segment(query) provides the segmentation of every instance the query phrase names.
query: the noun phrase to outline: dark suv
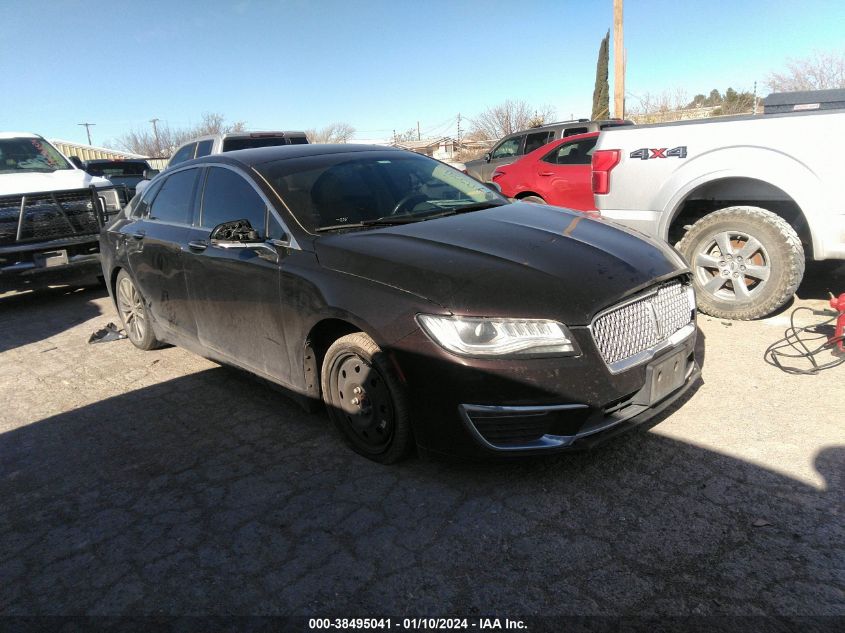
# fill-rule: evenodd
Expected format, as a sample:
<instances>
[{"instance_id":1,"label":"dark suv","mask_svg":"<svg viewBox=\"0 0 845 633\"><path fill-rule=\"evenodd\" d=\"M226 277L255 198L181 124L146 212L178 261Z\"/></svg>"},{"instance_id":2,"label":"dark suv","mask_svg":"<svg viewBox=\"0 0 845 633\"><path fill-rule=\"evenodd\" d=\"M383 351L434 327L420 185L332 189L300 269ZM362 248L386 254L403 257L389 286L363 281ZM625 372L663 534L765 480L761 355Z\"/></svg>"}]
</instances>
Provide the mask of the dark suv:
<instances>
[{"instance_id":1,"label":"dark suv","mask_svg":"<svg viewBox=\"0 0 845 633\"><path fill-rule=\"evenodd\" d=\"M580 119L554 123L513 133L502 138L483 158L471 161L465 163L467 173L482 182L492 182L492 175L497 167L510 164L546 144L564 137L599 131L609 128L634 124L630 121L619 119L597 120Z\"/></svg>"},{"instance_id":2,"label":"dark suv","mask_svg":"<svg viewBox=\"0 0 845 633\"><path fill-rule=\"evenodd\" d=\"M142 159L96 159L82 162L83 169L93 176L98 176L108 179L112 184L126 187L129 199L135 195L137 184L145 179L144 174L150 167L149 163Z\"/></svg>"}]
</instances>

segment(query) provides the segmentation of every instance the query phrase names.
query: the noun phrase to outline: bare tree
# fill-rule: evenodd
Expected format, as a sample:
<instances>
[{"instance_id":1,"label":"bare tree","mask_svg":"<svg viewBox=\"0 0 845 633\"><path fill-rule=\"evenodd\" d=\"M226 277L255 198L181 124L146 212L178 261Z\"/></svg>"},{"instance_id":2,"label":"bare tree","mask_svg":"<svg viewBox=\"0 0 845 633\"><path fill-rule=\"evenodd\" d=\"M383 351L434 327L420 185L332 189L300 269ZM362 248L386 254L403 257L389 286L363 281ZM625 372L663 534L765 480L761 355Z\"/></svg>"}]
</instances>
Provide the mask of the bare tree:
<instances>
[{"instance_id":1,"label":"bare tree","mask_svg":"<svg viewBox=\"0 0 845 633\"><path fill-rule=\"evenodd\" d=\"M394 134L393 141L395 143L411 141L415 141L418 140L418 133L416 128L409 128L407 131L396 134Z\"/></svg>"},{"instance_id":2,"label":"bare tree","mask_svg":"<svg viewBox=\"0 0 845 633\"><path fill-rule=\"evenodd\" d=\"M787 63L787 70L783 72L772 72L767 77L766 83L772 92L780 92L845 88L845 48L841 51L819 51L808 57L799 59L790 59Z\"/></svg>"},{"instance_id":3,"label":"bare tree","mask_svg":"<svg viewBox=\"0 0 845 633\"><path fill-rule=\"evenodd\" d=\"M142 128L129 131L107 145L145 156L167 158L180 145L189 140L202 135L245 131L245 124L242 120L227 124L224 116L217 113L203 113L201 123L187 128L171 128L167 123L160 123L153 129Z\"/></svg>"},{"instance_id":4,"label":"bare tree","mask_svg":"<svg viewBox=\"0 0 845 633\"><path fill-rule=\"evenodd\" d=\"M356 131L354 127L347 123L340 122L336 122L328 125L319 130L315 129L306 130L306 134L310 143L325 144L342 143L346 143L352 138Z\"/></svg>"},{"instance_id":5,"label":"bare tree","mask_svg":"<svg viewBox=\"0 0 845 633\"><path fill-rule=\"evenodd\" d=\"M497 139L514 132L532 127L537 127L549 121L554 115L554 109L550 106L534 107L523 101L508 100L500 104L489 108L471 120L473 125L472 132L480 138Z\"/></svg>"}]
</instances>

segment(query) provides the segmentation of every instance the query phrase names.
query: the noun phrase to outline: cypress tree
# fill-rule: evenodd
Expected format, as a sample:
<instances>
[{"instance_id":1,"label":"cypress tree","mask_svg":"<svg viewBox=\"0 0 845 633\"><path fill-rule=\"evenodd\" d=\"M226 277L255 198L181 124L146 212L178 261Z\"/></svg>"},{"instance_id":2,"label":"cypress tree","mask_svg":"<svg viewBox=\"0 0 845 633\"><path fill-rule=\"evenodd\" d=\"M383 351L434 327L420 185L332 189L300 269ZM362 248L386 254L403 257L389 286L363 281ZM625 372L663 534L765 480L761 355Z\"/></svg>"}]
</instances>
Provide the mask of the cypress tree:
<instances>
[{"instance_id":1,"label":"cypress tree","mask_svg":"<svg viewBox=\"0 0 845 633\"><path fill-rule=\"evenodd\" d=\"M609 52L609 29L606 36L602 39L599 50L597 62L595 85L593 97L591 120L609 118L609 91L608 74Z\"/></svg>"}]
</instances>

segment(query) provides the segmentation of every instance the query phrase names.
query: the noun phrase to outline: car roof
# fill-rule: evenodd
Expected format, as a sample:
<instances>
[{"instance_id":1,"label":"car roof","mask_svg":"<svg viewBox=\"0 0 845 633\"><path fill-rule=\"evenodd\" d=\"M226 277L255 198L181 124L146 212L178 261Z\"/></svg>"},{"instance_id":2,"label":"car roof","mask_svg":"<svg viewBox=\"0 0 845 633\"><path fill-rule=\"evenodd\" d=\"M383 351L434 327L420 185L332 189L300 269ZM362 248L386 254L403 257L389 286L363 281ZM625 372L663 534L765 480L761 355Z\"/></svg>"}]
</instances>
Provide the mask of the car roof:
<instances>
[{"instance_id":1,"label":"car roof","mask_svg":"<svg viewBox=\"0 0 845 633\"><path fill-rule=\"evenodd\" d=\"M92 165L110 163L148 163L147 159L133 158L115 158L111 159L91 159L82 162L87 165Z\"/></svg>"},{"instance_id":2,"label":"car roof","mask_svg":"<svg viewBox=\"0 0 845 633\"><path fill-rule=\"evenodd\" d=\"M238 132L218 133L202 135L191 139L181 144L180 148L190 144L200 142L206 140L224 139L231 138L249 138L255 135L262 137L270 137L274 136L287 137L291 136L296 137L306 137L305 131L249 131L245 130Z\"/></svg>"},{"instance_id":3,"label":"car roof","mask_svg":"<svg viewBox=\"0 0 845 633\"><path fill-rule=\"evenodd\" d=\"M239 150L210 155L183 162L178 165L179 168L190 165L217 163L232 163L250 167L277 160L292 159L315 156L376 151L382 152L413 153L399 148L377 145L341 144L298 144Z\"/></svg>"},{"instance_id":4,"label":"car roof","mask_svg":"<svg viewBox=\"0 0 845 633\"><path fill-rule=\"evenodd\" d=\"M25 138L44 138L38 135L28 132L0 132L0 139Z\"/></svg>"}]
</instances>

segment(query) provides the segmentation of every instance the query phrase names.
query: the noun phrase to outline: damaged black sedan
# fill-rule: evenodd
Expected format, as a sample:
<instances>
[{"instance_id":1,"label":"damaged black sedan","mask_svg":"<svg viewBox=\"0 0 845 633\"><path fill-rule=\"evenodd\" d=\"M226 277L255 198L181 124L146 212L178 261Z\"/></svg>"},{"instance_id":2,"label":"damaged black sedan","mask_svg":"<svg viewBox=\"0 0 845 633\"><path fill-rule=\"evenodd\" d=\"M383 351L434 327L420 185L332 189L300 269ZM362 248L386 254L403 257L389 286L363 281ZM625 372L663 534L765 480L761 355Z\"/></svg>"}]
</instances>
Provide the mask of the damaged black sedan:
<instances>
[{"instance_id":1,"label":"damaged black sedan","mask_svg":"<svg viewBox=\"0 0 845 633\"><path fill-rule=\"evenodd\" d=\"M160 175L101 236L104 274L129 338L141 350L172 342L218 362L242 367L311 401L323 400L334 424L355 451L381 463L395 462L413 450L477 456L542 453L582 447L648 419L686 392L699 374L694 356L695 310L688 269L674 250L617 226L570 211L507 200L471 178L435 160L407 152L372 146L301 145L239 151L192 160Z\"/></svg>"}]
</instances>

